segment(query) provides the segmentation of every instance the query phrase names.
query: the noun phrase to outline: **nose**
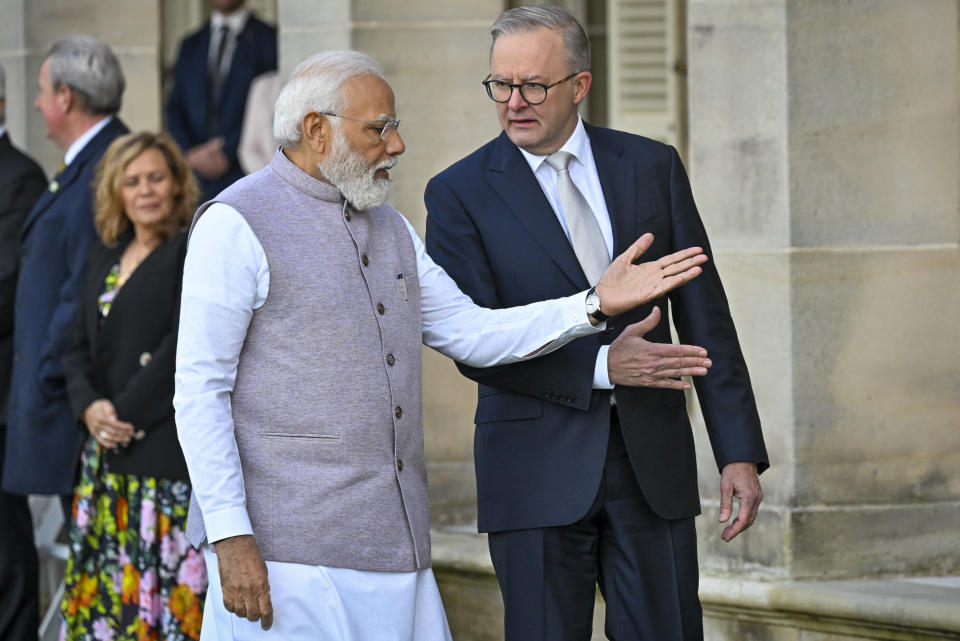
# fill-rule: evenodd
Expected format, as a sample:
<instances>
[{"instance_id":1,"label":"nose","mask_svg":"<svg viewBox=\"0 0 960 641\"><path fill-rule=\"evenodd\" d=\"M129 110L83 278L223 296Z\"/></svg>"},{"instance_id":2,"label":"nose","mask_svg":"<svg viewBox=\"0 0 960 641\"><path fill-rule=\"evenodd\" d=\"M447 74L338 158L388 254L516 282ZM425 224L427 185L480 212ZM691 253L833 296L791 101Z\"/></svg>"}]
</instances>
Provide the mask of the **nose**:
<instances>
[{"instance_id":1,"label":"nose","mask_svg":"<svg viewBox=\"0 0 960 641\"><path fill-rule=\"evenodd\" d=\"M518 111L527 106L529 104L524 100L519 87L512 88L510 97L507 103L510 110L514 111Z\"/></svg>"},{"instance_id":2,"label":"nose","mask_svg":"<svg viewBox=\"0 0 960 641\"><path fill-rule=\"evenodd\" d=\"M405 152L405 145L398 129L394 128L388 134L386 140L386 153L391 156L398 156Z\"/></svg>"}]
</instances>

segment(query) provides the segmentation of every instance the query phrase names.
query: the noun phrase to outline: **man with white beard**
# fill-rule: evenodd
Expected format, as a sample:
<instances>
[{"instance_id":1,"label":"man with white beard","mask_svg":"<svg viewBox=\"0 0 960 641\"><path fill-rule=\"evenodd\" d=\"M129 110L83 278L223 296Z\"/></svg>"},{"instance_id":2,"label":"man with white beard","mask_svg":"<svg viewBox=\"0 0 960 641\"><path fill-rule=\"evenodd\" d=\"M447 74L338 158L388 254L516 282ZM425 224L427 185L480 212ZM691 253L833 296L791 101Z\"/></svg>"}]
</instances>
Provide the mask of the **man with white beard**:
<instances>
[{"instance_id":1,"label":"man with white beard","mask_svg":"<svg viewBox=\"0 0 960 641\"><path fill-rule=\"evenodd\" d=\"M476 307L428 257L411 225L386 202L390 189L389 170L403 150L392 92L376 62L358 51L320 53L301 64L277 100L274 134L282 145L269 166L235 183L196 212L185 266L177 359L175 408L177 424L194 491L187 535L193 545L203 544L211 581L202 626L202 639L247 638L430 641L451 639L430 562L428 505L421 418L420 344L424 343L461 362L485 366L531 358L605 327L598 316L622 313L696 277L706 259L696 247L650 263L632 264L652 241L648 235L615 260L592 291L521 308L490 310Z\"/></svg>"}]
</instances>

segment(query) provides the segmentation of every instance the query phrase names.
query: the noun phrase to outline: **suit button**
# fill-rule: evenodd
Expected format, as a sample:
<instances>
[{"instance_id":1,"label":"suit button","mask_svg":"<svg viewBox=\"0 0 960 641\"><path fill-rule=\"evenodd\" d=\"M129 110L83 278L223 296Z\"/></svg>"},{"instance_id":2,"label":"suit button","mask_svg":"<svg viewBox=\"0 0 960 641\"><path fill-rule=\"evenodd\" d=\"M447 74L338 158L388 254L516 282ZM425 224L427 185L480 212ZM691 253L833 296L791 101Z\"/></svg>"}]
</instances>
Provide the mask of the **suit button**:
<instances>
[{"instance_id":1,"label":"suit button","mask_svg":"<svg viewBox=\"0 0 960 641\"><path fill-rule=\"evenodd\" d=\"M398 459L397 462L397 470L398 472L402 472L403 470L403 461L400 459Z\"/></svg>"},{"instance_id":2,"label":"suit button","mask_svg":"<svg viewBox=\"0 0 960 641\"><path fill-rule=\"evenodd\" d=\"M369 260L367 255L363 254L361 258L362 263L365 267L369 265Z\"/></svg>"},{"instance_id":3,"label":"suit button","mask_svg":"<svg viewBox=\"0 0 960 641\"><path fill-rule=\"evenodd\" d=\"M395 409L395 416L398 420L402 417L403 411L401 407L397 406Z\"/></svg>"},{"instance_id":4,"label":"suit button","mask_svg":"<svg viewBox=\"0 0 960 641\"><path fill-rule=\"evenodd\" d=\"M349 222L351 219L351 215L349 211L345 211L344 215L345 219L345 220Z\"/></svg>"},{"instance_id":5,"label":"suit button","mask_svg":"<svg viewBox=\"0 0 960 641\"><path fill-rule=\"evenodd\" d=\"M144 367L148 365L152 359L152 355L148 352L143 352L139 357L139 366Z\"/></svg>"},{"instance_id":6,"label":"suit button","mask_svg":"<svg viewBox=\"0 0 960 641\"><path fill-rule=\"evenodd\" d=\"M395 363L395 358L393 354L391 353L386 356L386 361L389 366L393 366Z\"/></svg>"},{"instance_id":7,"label":"suit button","mask_svg":"<svg viewBox=\"0 0 960 641\"><path fill-rule=\"evenodd\" d=\"M378 303L376 307L377 312L382 315L385 314L385 308L383 304L382 303Z\"/></svg>"},{"instance_id":8,"label":"suit button","mask_svg":"<svg viewBox=\"0 0 960 641\"><path fill-rule=\"evenodd\" d=\"M146 433L145 430L141 429L136 431L133 435L133 439L137 441L141 441L146 437Z\"/></svg>"}]
</instances>

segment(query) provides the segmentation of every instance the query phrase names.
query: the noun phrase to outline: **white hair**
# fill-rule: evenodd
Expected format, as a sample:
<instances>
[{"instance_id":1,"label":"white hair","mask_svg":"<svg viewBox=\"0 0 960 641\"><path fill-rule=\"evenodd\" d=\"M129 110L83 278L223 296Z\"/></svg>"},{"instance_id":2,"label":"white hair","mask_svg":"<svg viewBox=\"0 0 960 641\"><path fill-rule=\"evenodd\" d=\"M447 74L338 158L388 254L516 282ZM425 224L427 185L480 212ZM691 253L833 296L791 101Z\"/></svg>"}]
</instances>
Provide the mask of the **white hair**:
<instances>
[{"instance_id":1,"label":"white hair","mask_svg":"<svg viewBox=\"0 0 960 641\"><path fill-rule=\"evenodd\" d=\"M277 98L274 116L274 136L281 146L296 145L301 141L301 123L304 116L311 112L341 113L347 106L343 102L341 91L342 84L354 76L372 75L385 79L382 67L366 53L352 50L335 50L315 54L298 65Z\"/></svg>"},{"instance_id":2,"label":"white hair","mask_svg":"<svg viewBox=\"0 0 960 641\"><path fill-rule=\"evenodd\" d=\"M77 34L61 38L53 43L47 53L49 64L49 80L52 87L66 85L79 95L84 111L94 114L115 114L120 110L125 86L125 80L120 63L110 48L103 42L89 35Z\"/></svg>"}]
</instances>

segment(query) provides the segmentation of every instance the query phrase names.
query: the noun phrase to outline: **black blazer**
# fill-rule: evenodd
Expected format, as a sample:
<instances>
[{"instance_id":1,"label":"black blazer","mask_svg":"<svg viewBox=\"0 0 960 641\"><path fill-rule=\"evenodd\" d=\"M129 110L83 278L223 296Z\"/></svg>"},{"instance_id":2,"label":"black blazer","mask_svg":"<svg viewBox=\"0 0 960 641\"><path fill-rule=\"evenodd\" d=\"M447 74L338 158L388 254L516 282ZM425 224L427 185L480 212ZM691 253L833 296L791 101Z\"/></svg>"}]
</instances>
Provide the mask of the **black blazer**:
<instances>
[{"instance_id":1,"label":"black blazer","mask_svg":"<svg viewBox=\"0 0 960 641\"><path fill-rule=\"evenodd\" d=\"M476 416L475 457L478 492L478 527L484 532L570 524L583 516L595 497L602 474L610 422L609 391L591 389L595 360L600 346L611 342L627 324L641 320L658 304L665 317L646 339L664 343L673 342L666 316L667 296L609 321L606 332L579 339L548 355L530 361L484 369L459 366L464 374L480 383ZM570 244L526 160L504 133L432 179L425 190L427 252L477 304L493 308L517 306L587 290L589 286ZM639 136L586 125L613 231L614 255L620 254L644 232L653 232L656 241L640 260L653 260L686 247L699 246L712 253L682 165L674 148ZM714 363L707 376L694 379L718 467L734 461L756 461L761 471L769 465L751 385L716 266L710 260L699 277L668 294L681 341L705 347ZM652 509L665 519L690 517L700 512L693 437L682 391L618 386L616 393L624 439L641 488Z\"/></svg>"},{"instance_id":2,"label":"black blazer","mask_svg":"<svg viewBox=\"0 0 960 641\"><path fill-rule=\"evenodd\" d=\"M179 313L180 290L186 247L186 233L180 233L156 249L141 263L118 293L107 317L100 322L98 303L106 276L132 239L132 233L127 232L113 249L98 244L91 247L80 310L64 360L70 404L81 429L87 434L87 428L80 420L85 409L95 400L105 398L113 402L120 419L131 423L146 434L142 440L132 440L127 448L106 454L110 472L187 481L187 471L176 433L173 407L175 358Z\"/></svg>"},{"instance_id":3,"label":"black blazer","mask_svg":"<svg viewBox=\"0 0 960 641\"><path fill-rule=\"evenodd\" d=\"M29 212L46 187L46 178L40 166L29 157L13 146L8 135L4 133L0 138L0 424L5 424L13 350L13 334L14 302L18 269L18 247L21 228Z\"/></svg>"}]
</instances>

